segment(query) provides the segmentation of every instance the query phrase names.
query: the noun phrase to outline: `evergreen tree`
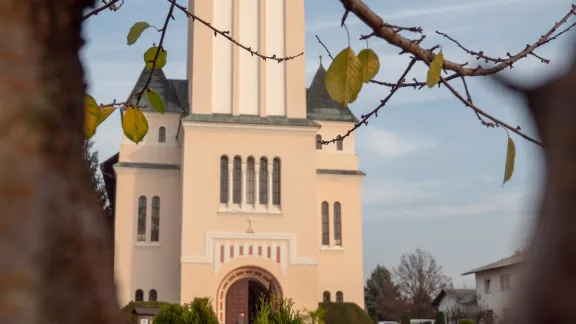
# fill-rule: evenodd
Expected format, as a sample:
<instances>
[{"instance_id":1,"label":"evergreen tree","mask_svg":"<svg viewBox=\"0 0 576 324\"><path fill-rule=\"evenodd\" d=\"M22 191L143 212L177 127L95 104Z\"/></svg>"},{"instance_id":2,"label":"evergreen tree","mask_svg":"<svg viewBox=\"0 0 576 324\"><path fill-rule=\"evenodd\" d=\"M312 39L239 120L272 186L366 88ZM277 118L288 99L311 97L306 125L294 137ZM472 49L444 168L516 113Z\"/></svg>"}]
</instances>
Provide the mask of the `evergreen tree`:
<instances>
[{"instance_id":1,"label":"evergreen tree","mask_svg":"<svg viewBox=\"0 0 576 324\"><path fill-rule=\"evenodd\" d=\"M439 310L436 314L435 324L445 324L445 316L444 312L440 311Z\"/></svg>"},{"instance_id":2,"label":"evergreen tree","mask_svg":"<svg viewBox=\"0 0 576 324\"><path fill-rule=\"evenodd\" d=\"M397 288L392 281L391 273L385 266L377 265L366 282L366 286L364 287L365 303L366 311L374 321L395 320L395 316L392 314L384 314L382 306L391 306L383 308L387 309L386 313L392 312L393 310L387 308L397 308L396 302L399 296L399 293Z\"/></svg>"},{"instance_id":3,"label":"evergreen tree","mask_svg":"<svg viewBox=\"0 0 576 324\"><path fill-rule=\"evenodd\" d=\"M98 152L92 149L94 143L91 139L84 142L84 159L87 165L87 170L90 170L91 174L93 189L97 200L99 204L102 208L109 224L112 225L112 212L109 204L108 203L108 199L102 175L100 169L100 165L98 157Z\"/></svg>"}]
</instances>

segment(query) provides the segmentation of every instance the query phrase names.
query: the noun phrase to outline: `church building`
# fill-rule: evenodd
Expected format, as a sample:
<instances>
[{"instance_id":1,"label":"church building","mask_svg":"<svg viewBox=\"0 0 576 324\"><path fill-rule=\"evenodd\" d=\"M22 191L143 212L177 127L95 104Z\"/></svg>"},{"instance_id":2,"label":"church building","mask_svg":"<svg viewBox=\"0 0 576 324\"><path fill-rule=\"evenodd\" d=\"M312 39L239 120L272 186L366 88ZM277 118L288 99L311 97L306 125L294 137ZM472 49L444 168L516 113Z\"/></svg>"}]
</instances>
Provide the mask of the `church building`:
<instances>
[{"instance_id":1,"label":"church building","mask_svg":"<svg viewBox=\"0 0 576 324\"><path fill-rule=\"evenodd\" d=\"M121 307L132 301L159 301L186 303L197 297L211 297L220 324L233 324L240 313L254 315L257 296L272 289L281 296L293 299L296 309L315 309L321 301L352 302L364 307L361 194L361 182L365 174L359 170L353 133L341 141L327 145L318 144L319 139L331 139L349 130L357 120L350 110L331 100L324 84L326 71L321 62L310 86L306 87L305 57L301 56L287 62L263 61L203 26L189 20L187 80L167 79L162 70L155 70L150 87L162 97L166 105L164 115L154 111L144 95L141 104L149 124L149 132L138 146L124 137L118 153L103 163L102 168L114 216L116 284ZM305 51L304 0L190 0L188 9L222 30L230 30L234 39L266 55L291 56ZM143 87L150 72L144 68L135 85L135 91Z\"/></svg>"}]
</instances>

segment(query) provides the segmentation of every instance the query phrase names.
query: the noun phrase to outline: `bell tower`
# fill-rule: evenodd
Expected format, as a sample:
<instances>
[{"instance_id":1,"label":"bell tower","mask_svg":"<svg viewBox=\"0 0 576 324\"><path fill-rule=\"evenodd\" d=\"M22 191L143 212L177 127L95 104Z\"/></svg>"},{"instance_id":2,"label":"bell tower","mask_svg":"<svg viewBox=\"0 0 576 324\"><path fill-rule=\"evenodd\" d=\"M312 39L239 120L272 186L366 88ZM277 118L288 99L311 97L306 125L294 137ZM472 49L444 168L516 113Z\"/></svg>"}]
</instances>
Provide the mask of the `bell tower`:
<instances>
[{"instance_id":1,"label":"bell tower","mask_svg":"<svg viewBox=\"0 0 576 324\"><path fill-rule=\"evenodd\" d=\"M264 117L277 116L292 118L306 118L305 79L305 59L303 55L292 60L279 63L273 60L262 60L219 34L215 37L213 31L199 22L189 21L187 77L189 81L190 114L207 114L248 115ZM304 52L305 41L304 0L189 0L189 10L221 31L227 31L232 38L241 44L263 55L280 57L293 56Z\"/></svg>"}]
</instances>

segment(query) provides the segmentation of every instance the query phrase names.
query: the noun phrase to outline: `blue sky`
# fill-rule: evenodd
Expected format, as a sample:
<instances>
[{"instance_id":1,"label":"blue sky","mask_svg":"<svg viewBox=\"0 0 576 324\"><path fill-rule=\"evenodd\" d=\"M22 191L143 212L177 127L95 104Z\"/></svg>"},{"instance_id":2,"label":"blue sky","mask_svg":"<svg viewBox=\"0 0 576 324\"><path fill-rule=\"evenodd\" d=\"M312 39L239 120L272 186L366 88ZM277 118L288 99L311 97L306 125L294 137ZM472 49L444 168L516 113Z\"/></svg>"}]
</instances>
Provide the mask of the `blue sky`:
<instances>
[{"instance_id":1,"label":"blue sky","mask_svg":"<svg viewBox=\"0 0 576 324\"><path fill-rule=\"evenodd\" d=\"M517 148L516 169L511 181L501 188L506 150L506 133L501 129L488 129L480 125L472 111L464 106L444 88L414 90L407 88L400 90L370 125L357 130L357 149L362 170L368 174L363 183L364 265L366 275L378 264L395 267L402 254L420 248L432 252L456 286L473 284L472 278L459 276L465 271L506 256L523 244L537 206L538 188L542 181L542 153L535 145L513 135ZM435 30L446 32L466 46L493 56L502 56L519 51L542 35L569 10L570 1L502 0L459 1L455 0L427 0L395 1L365 0L368 4L390 24L423 27L428 36L423 45L428 48L441 43L446 59L476 65L475 61L447 40L435 34ZM144 21L161 27L169 6L165 0L127 0L119 12L106 11L88 20L83 31L88 43L82 52L89 92L102 104L116 99L122 101L128 96L143 66L142 53L153 43L159 40L159 33L149 29L131 48L126 45L126 35L133 22ZM343 10L338 0L306 0L306 70L309 83L318 66L321 54L326 68L330 60L314 36L319 35L334 56L347 45L346 32L338 26ZM520 100L498 88L488 77L468 81L473 98L478 106L513 125L519 125L529 134L535 134ZM522 84L537 84L561 71L566 65L565 52L572 40L569 35L549 44L535 53L553 61L547 65L530 56L504 73ZM186 75L186 17L178 11L169 27L164 45L168 52L168 63L164 69L168 77L185 79ZM377 39L371 39L370 46L380 55L381 69L376 79L394 82L401 74L410 58L396 55L400 51ZM122 135L119 118L116 113L98 129L95 139L102 160L118 151ZM351 108L357 116L372 109L387 95L388 90L375 85L367 85ZM352 15L348 20L352 46L357 52L366 46L358 37L369 30ZM420 62L407 77L425 80L426 69Z\"/></svg>"}]
</instances>

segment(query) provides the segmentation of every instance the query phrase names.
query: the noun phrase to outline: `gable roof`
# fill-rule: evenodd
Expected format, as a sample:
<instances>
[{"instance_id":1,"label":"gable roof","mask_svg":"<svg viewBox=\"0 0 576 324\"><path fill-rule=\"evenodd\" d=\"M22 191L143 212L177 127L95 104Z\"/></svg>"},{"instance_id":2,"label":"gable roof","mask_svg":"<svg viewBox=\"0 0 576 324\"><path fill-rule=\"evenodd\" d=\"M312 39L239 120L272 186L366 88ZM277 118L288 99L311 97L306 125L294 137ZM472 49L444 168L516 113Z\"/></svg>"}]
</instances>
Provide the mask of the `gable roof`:
<instances>
[{"instance_id":1,"label":"gable roof","mask_svg":"<svg viewBox=\"0 0 576 324\"><path fill-rule=\"evenodd\" d=\"M462 275L466 275L476 273L492 270L500 268L508 267L522 263L524 261L525 257L524 255L515 255L513 256L501 259L495 262L489 264L469 271L462 274Z\"/></svg>"},{"instance_id":2,"label":"gable roof","mask_svg":"<svg viewBox=\"0 0 576 324\"><path fill-rule=\"evenodd\" d=\"M148 87L159 95L165 103L165 112L179 113L188 112L188 101L187 80L183 80L167 79L162 69L154 69L150 83ZM150 71L144 67L131 93L131 94L143 88L150 76ZM144 111L155 111L148 100L146 95L144 93L139 104L147 107L140 110ZM132 96L127 99L128 104L136 104L136 96Z\"/></svg>"},{"instance_id":3,"label":"gable roof","mask_svg":"<svg viewBox=\"0 0 576 324\"><path fill-rule=\"evenodd\" d=\"M326 71L321 62L308 89L306 87L306 97L307 119L311 120L328 121L336 121L356 123L358 120L351 111L343 105L336 102L329 96L325 83ZM148 88L154 91L162 98L165 103L165 112L190 114L188 92L188 80L171 79L167 79L162 69L155 69L152 74L152 78ZM144 67L131 93L133 93L143 88L147 81L150 75L150 71ZM143 95L139 103L146 106L143 111L154 112L145 94ZM135 104L137 98L131 97L126 101L130 104Z\"/></svg>"},{"instance_id":4,"label":"gable roof","mask_svg":"<svg viewBox=\"0 0 576 324\"><path fill-rule=\"evenodd\" d=\"M440 291L440 292L432 302L432 306L438 306L444 297L452 297L456 299L456 303L461 305L474 304L477 300L476 289L444 289Z\"/></svg>"},{"instance_id":5,"label":"gable roof","mask_svg":"<svg viewBox=\"0 0 576 324\"><path fill-rule=\"evenodd\" d=\"M306 89L306 94L307 116L309 119L331 121L356 122L359 121L350 110L350 109L336 102L330 97L325 84L326 71L321 62L313 78L309 88Z\"/></svg>"}]
</instances>

